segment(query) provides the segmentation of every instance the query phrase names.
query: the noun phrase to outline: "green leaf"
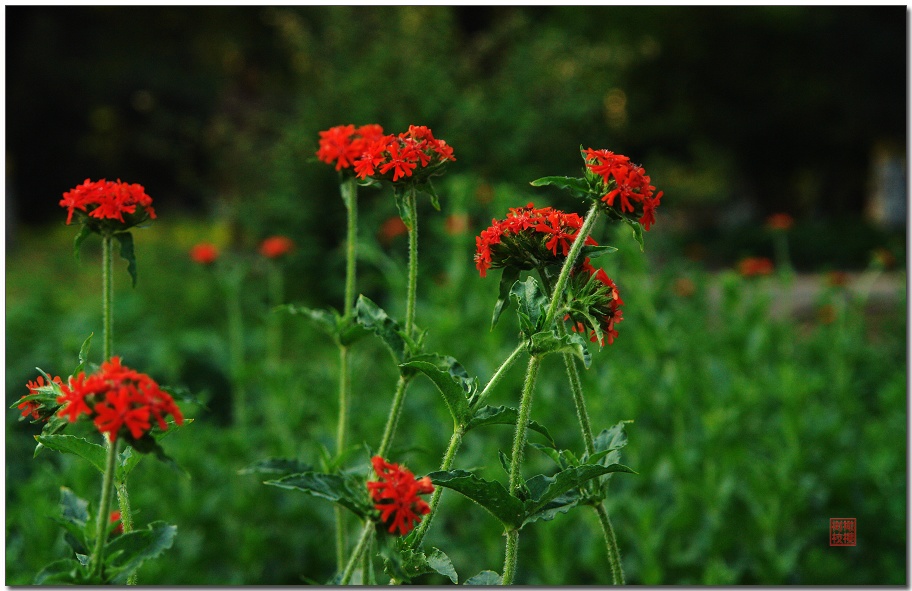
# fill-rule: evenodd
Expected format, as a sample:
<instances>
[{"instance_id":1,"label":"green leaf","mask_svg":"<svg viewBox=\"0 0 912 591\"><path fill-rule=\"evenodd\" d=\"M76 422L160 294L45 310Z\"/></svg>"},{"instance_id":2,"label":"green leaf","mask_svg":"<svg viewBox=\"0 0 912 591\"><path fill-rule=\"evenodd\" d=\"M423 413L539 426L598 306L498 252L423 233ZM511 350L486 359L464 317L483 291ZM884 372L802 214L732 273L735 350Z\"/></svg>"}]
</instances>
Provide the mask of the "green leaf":
<instances>
[{"instance_id":1,"label":"green leaf","mask_svg":"<svg viewBox=\"0 0 912 591\"><path fill-rule=\"evenodd\" d=\"M437 212L441 210L439 198L431 181L428 177L427 181L416 185L416 189L428 195L432 205Z\"/></svg>"},{"instance_id":2,"label":"green leaf","mask_svg":"<svg viewBox=\"0 0 912 591\"><path fill-rule=\"evenodd\" d=\"M581 250L580 259L577 260L584 260L585 256L591 259L595 259L605 254L615 253L619 250L615 247L604 245L584 245Z\"/></svg>"},{"instance_id":3,"label":"green leaf","mask_svg":"<svg viewBox=\"0 0 912 591\"><path fill-rule=\"evenodd\" d=\"M548 176L532 181L530 184L537 187L544 186L554 186L560 189L568 190L573 195L577 197L584 197L588 195L590 191L589 184L585 178L580 178L561 176Z\"/></svg>"},{"instance_id":4,"label":"green leaf","mask_svg":"<svg viewBox=\"0 0 912 591\"><path fill-rule=\"evenodd\" d=\"M284 313L303 316L311 321L318 327L335 339L338 337L338 321L340 317L338 312L321 309L316 309L293 304L286 304L278 306L273 309L273 313Z\"/></svg>"},{"instance_id":5,"label":"green leaf","mask_svg":"<svg viewBox=\"0 0 912 591\"><path fill-rule=\"evenodd\" d=\"M479 586L501 585L502 581L502 577L495 572L490 570L484 570L466 580L462 585Z\"/></svg>"},{"instance_id":6,"label":"green leaf","mask_svg":"<svg viewBox=\"0 0 912 591\"><path fill-rule=\"evenodd\" d=\"M111 583L117 585L124 585L130 575L138 569L144 561L157 557L172 546L174 538L177 532L177 527L161 521L152 522L146 529L121 534L107 543L105 553L106 557L105 578Z\"/></svg>"},{"instance_id":7,"label":"green leaf","mask_svg":"<svg viewBox=\"0 0 912 591\"><path fill-rule=\"evenodd\" d=\"M515 426L518 416L518 412L515 408L503 406L495 407L486 405L477 410L472 418L468 422L465 427L466 432L477 427L488 425L502 424ZM528 426L531 429L543 435L553 447L555 443L547 428L534 420L530 420Z\"/></svg>"},{"instance_id":8,"label":"green leaf","mask_svg":"<svg viewBox=\"0 0 912 591\"><path fill-rule=\"evenodd\" d=\"M545 319L548 303L548 299L537 280L530 276L524 281L516 281L510 291L510 295L516 304L522 330L528 337L542 330Z\"/></svg>"},{"instance_id":9,"label":"green leaf","mask_svg":"<svg viewBox=\"0 0 912 591\"><path fill-rule=\"evenodd\" d=\"M540 357L553 353L570 353L579 358L587 369L591 366L591 355L585 341L579 333L570 333L560 337L556 335L553 331L547 330L533 334L530 340L531 344L529 350L531 355Z\"/></svg>"},{"instance_id":10,"label":"green leaf","mask_svg":"<svg viewBox=\"0 0 912 591\"><path fill-rule=\"evenodd\" d=\"M173 422L167 423L173 427L165 431L154 434L148 433L139 439L131 439L130 443L133 449L140 454L153 454L157 459L188 478L190 478L190 474L183 468L172 458L168 456L158 442L159 439L166 436L174 431ZM118 466L117 475L118 479L122 480L121 475L124 479L138 462L142 456L135 456L124 462L122 471Z\"/></svg>"},{"instance_id":11,"label":"green leaf","mask_svg":"<svg viewBox=\"0 0 912 591\"><path fill-rule=\"evenodd\" d=\"M306 472L290 475L277 480L269 480L263 484L291 490L299 490L305 493L334 502L350 510L360 517L365 518L369 513L371 508L362 479L349 474L330 474L314 472Z\"/></svg>"},{"instance_id":12,"label":"green leaf","mask_svg":"<svg viewBox=\"0 0 912 591\"><path fill-rule=\"evenodd\" d=\"M74 256L77 261L80 259L79 253L81 245L87 237L93 233L91 229L85 224L83 224L80 229L75 238L74 243Z\"/></svg>"},{"instance_id":13,"label":"green leaf","mask_svg":"<svg viewBox=\"0 0 912 591\"><path fill-rule=\"evenodd\" d=\"M86 364L88 359L88 354L92 338L95 333L90 333L90 335L85 339L80 348L78 356L78 364L71 375L77 375L84 370Z\"/></svg>"},{"instance_id":14,"label":"green leaf","mask_svg":"<svg viewBox=\"0 0 912 591\"><path fill-rule=\"evenodd\" d=\"M70 489L66 487L61 487L60 503L61 515L62 519L80 527L84 527L89 522L88 501L81 499Z\"/></svg>"},{"instance_id":15,"label":"green leaf","mask_svg":"<svg viewBox=\"0 0 912 591\"><path fill-rule=\"evenodd\" d=\"M511 530L521 526L523 519L523 505L522 501L508 492L500 482L485 480L472 473L461 470L453 471L439 471L428 474L434 485L452 489L467 497L481 506L502 523L507 530Z\"/></svg>"},{"instance_id":16,"label":"green leaf","mask_svg":"<svg viewBox=\"0 0 912 591\"><path fill-rule=\"evenodd\" d=\"M104 447L100 445L92 443L83 438L70 435L38 435L34 438L46 448L65 453L76 455L85 459L102 473L105 473L106 451Z\"/></svg>"},{"instance_id":17,"label":"green leaf","mask_svg":"<svg viewBox=\"0 0 912 591\"><path fill-rule=\"evenodd\" d=\"M426 375L435 385L441 393L454 421L455 426L463 426L471 417L471 413L468 400L477 388L477 381L468 379L462 366L451 357L442 357L442 364L445 368L440 367L441 363L435 363L426 360L414 359L399 366L414 369Z\"/></svg>"},{"instance_id":18,"label":"green leaf","mask_svg":"<svg viewBox=\"0 0 912 591\"><path fill-rule=\"evenodd\" d=\"M120 247L120 255L122 259L126 260L128 264L127 269L132 279L132 284L135 288L137 280L137 271L133 239L131 232L118 232L112 236L118 240Z\"/></svg>"},{"instance_id":19,"label":"green leaf","mask_svg":"<svg viewBox=\"0 0 912 591\"><path fill-rule=\"evenodd\" d=\"M393 184L393 189L396 205L401 219L409 231L412 231L413 227L413 217L411 209L409 205L409 191L411 190L408 186L397 184Z\"/></svg>"},{"instance_id":20,"label":"green leaf","mask_svg":"<svg viewBox=\"0 0 912 591\"><path fill-rule=\"evenodd\" d=\"M360 295L355 306L355 319L360 325L380 338L392 355L397 365L403 363L407 358L408 347L400 325L375 303L364 295Z\"/></svg>"},{"instance_id":21,"label":"green leaf","mask_svg":"<svg viewBox=\"0 0 912 591\"><path fill-rule=\"evenodd\" d=\"M300 460L293 458L280 458L272 457L259 460L238 471L239 475L261 474L282 475L288 475L297 473L308 472L314 470L312 466Z\"/></svg>"},{"instance_id":22,"label":"green leaf","mask_svg":"<svg viewBox=\"0 0 912 591\"><path fill-rule=\"evenodd\" d=\"M644 233L643 226L637 221L631 220L625 217L624 221L631 227L634 237L638 243L642 252L644 252Z\"/></svg>"},{"instance_id":23,"label":"green leaf","mask_svg":"<svg viewBox=\"0 0 912 591\"><path fill-rule=\"evenodd\" d=\"M520 269L512 266L504 267L499 285L499 292L497 301L494 308L491 329L493 330L503 312L509 307L510 301L510 293L513 286L519 278L520 274Z\"/></svg>"},{"instance_id":24,"label":"green leaf","mask_svg":"<svg viewBox=\"0 0 912 591\"><path fill-rule=\"evenodd\" d=\"M529 490L531 498L524 503L525 517L524 523L528 522L541 511L549 509L549 503L571 490L579 487L589 480L608 473L619 472L635 473L631 468L621 464L612 464L608 466L593 464L584 464L562 470L553 476L538 475L526 481L526 485Z\"/></svg>"},{"instance_id":25,"label":"green leaf","mask_svg":"<svg viewBox=\"0 0 912 591\"><path fill-rule=\"evenodd\" d=\"M93 581L88 569L81 564L78 560L71 558L67 558L50 563L39 572L36 576L33 583L35 585L55 585L98 584L98 581Z\"/></svg>"},{"instance_id":26,"label":"green leaf","mask_svg":"<svg viewBox=\"0 0 912 591\"><path fill-rule=\"evenodd\" d=\"M579 492L575 491L570 491L551 500L533 514L528 515L524 525L538 521L548 521L552 520L559 514L565 514L578 505L582 498Z\"/></svg>"},{"instance_id":27,"label":"green leaf","mask_svg":"<svg viewBox=\"0 0 912 591\"><path fill-rule=\"evenodd\" d=\"M436 572L449 578L454 584L458 584L458 577L451 560L443 551L433 547L429 555L417 550L412 550L407 548L397 547L386 552L380 551L384 558L384 570L392 577L398 578L403 582L409 582L414 578L422 575ZM401 544L397 541L397 545Z\"/></svg>"}]
</instances>

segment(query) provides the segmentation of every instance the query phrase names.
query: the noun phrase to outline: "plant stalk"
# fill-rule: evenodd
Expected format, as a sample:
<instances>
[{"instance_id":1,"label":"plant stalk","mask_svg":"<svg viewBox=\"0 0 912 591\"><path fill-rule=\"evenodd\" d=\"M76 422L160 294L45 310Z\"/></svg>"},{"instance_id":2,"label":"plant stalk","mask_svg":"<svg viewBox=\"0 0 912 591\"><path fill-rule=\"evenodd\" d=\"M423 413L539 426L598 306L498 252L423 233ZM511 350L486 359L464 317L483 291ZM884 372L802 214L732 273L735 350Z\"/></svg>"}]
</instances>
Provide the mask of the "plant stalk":
<instances>
[{"instance_id":1,"label":"plant stalk","mask_svg":"<svg viewBox=\"0 0 912 591\"><path fill-rule=\"evenodd\" d=\"M418 256L418 231L417 208L417 191L413 185L410 189L408 197L408 206L411 223L408 229L409 237L409 267L407 301L405 333L411 339L414 327L415 313L417 294Z\"/></svg>"},{"instance_id":2,"label":"plant stalk","mask_svg":"<svg viewBox=\"0 0 912 591\"><path fill-rule=\"evenodd\" d=\"M356 565L369 544L374 532L374 527L373 523L368 521L363 529L361 536L343 571L339 584L344 586L349 584Z\"/></svg>"},{"instance_id":3,"label":"plant stalk","mask_svg":"<svg viewBox=\"0 0 912 591\"><path fill-rule=\"evenodd\" d=\"M100 579L103 573L105 544L107 540L107 533L112 497L115 468L118 444L110 441L107 450L105 471L103 476L101 496L99 511L97 516L95 545L91 561L93 574Z\"/></svg>"},{"instance_id":4,"label":"plant stalk","mask_svg":"<svg viewBox=\"0 0 912 591\"><path fill-rule=\"evenodd\" d=\"M406 390L411 378L400 375L397 384L390 410L390 412L379 447L375 454L385 458L391 444L401 412Z\"/></svg>"},{"instance_id":5,"label":"plant stalk","mask_svg":"<svg viewBox=\"0 0 912 591\"><path fill-rule=\"evenodd\" d=\"M625 579L617 543L613 528L609 517L607 511L604 507L603 503L597 503L594 507L598 515L606 543L607 552L612 573L613 585L625 585Z\"/></svg>"},{"instance_id":6,"label":"plant stalk","mask_svg":"<svg viewBox=\"0 0 912 591\"><path fill-rule=\"evenodd\" d=\"M583 223L576 235L555 285L551 301L546 315L545 326L551 325L563 300L563 293L576 260L599 215L599 206L596 202L587 213Z\"/></svg>"}]
</instances>

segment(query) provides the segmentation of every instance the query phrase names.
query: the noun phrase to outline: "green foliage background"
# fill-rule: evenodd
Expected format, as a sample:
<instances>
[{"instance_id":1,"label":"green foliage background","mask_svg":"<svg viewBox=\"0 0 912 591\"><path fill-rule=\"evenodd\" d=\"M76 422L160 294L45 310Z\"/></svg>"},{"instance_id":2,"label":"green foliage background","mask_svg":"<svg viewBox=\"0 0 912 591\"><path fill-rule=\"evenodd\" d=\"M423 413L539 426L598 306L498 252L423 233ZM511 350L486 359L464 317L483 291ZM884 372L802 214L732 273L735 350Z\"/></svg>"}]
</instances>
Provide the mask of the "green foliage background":
<instances>
[{"instance_id":1,"label":"green foliage background","mask_svg":"<svg viewBox=\"0 0 912 591\"><path fill-rule=\"evenodd\" d=\"M314 462L321 444L333 448L337 354L323 334L299 318L284 317L284 364L265 368L266 271L256 263L245 292L249 427L242 431L232 417L223 297L212 273L189 262L188 248L205 239L246 257L267 234L288 234L299 246L286 265L286 299L306 306L342 305L344 211L331 169L311 161L319 130L341 123L381 123L388 131L424 123L455 147L458 159L440 186L442 213L422 204L418 324L429 329L429 349L453 356L485 381L515 345L516 319L508 314L488 332L497 278L480 279L471 262L474 235L509 208L530 202L580 210L560 193L527 187L534 177L579 172L578 145L611 148L640 160L666 195L644 256L626 230L601 226L595 237L622 250L602 260L626 301L618 342L595 355L584 384L596 430L632 418L623 460L640 475L614 475L609 505L629 582L646 584L906 584L906 295L902 273L892 303L875 311L824 287L816 304L834 303L836 321L778 315L777 279L747 281L726 270L741 255L773 255L769 237L756 222L764 214L786 209L799 219L789 240L800 270L864 269L873 247L886 247L905 265L904 233L869 227L860 217L871 146L881 141L904 143L904 29L900 9L777 7L752 9L563 7L490 7L471 14L453 7L188 8L170 7L8 7L6 397L11 405L38 366L54 375L70 372L83 338L100 330L100 244L89 239L78 264L71 259L73 228L63 227L58 195L88 176L140 181L156 201L159 221L135 233L140 282L133 290L121 265L115 272L115 351L163 384L184 385L206 400L206 407L184 406L196 421L163 442L191 479L153 461L143 461L129 482L138 524L161 519L179 526L173 549L140 570L140 582L166 585L323 583L333 575L331 507L317 499L269 487L236 471L268 455L288 455ZM61 485L96 503L99 485L93 469L68 456L46 453L32 460L34 429L8 411L6 435L6 583L19 586L67 550L53 515ZM577 510L523 531L518 584L606 584L607 566L594 515ZM406 239L384 237L380 227L397 212L389 191L361 190L359 289L399 318L404 314ZM489 514L449 492L427 541L451 556L461 579L502 565L503 539ZM451 420L437 391L424 379L411 387L393 454L420 475L437 469ZM377 445L396 376L380 346L367 339L354 349L353 440ZM582 447L559 361L545 362L532 413L565 448ZM491 427L467 437L455 467L504 480L495 451L510 449L511 430ZM829 517L857 517L858 547L829 548ZM717 219L745 194L754 205L753 226L728 228ZM523 371L514 367L490 403L516 404ZM550 460L530 449L528 474L550 469ZM695 283L693 296L675 292L681 277ZM458 218L470 221L466 232L450 232Z\"/></svg>"}]
</instances>

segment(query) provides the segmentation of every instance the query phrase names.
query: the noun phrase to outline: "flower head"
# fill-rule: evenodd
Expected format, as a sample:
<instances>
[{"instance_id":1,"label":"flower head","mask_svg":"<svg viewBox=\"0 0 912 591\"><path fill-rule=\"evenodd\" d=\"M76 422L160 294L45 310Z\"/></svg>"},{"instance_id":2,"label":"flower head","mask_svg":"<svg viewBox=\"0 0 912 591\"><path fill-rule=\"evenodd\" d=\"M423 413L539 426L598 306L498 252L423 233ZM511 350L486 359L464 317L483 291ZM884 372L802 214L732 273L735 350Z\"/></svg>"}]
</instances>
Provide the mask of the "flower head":
<instances>
[{"instance_id":1,"label":"flower head","mask_svg":"<svg viewBox=\"0 0 912 591\"><path fill-rule=\"evenodd\" d=\"M294 247L294 242L289 238L285 236L273 236L264 240L260 247L260 253L267 258L276 259L290 252Z\"/></svg>"},{"instance_id":2,"label":"flower head","mask_svg":"<svg viewBox=\"0 0 912 591\"><path fill-rule=\"evenodd\" d=\"M212 243L199 243L192 247L190 251L190 257L195 262L202 265L211 265L219 258L219 250Z\"/></svg>"},{"instance_id":3,"label":"flower head","mask_svg":"<svg viewBox=\"0 0 912 591\"><path fill-rule=\"evenodd\" d=\"M592 266L590 261L587 257L572 277L569 290L572 301L568 306L568 311L563 320L571 321L571 330L589 335L591 341L604 346L606 339L609 346L619 336L615 325L623 320L623 313L620 307L623 303L617 286L602 268L597 269ZM598 323L598 333L591 323L593 319Z\"/></svg>"},{"instance_id":4,"label":"flower head","mask_svg":"<svg viewBox=\"0 0 912 591\"><path fill-rule=\"evenodd\" d=\"M372 124L357 128L353 125L338 126L319 132L320 138L317 156L323 162L335 165L336 171L351 169L358 178L365 180L369 177L397 182L410 179L419 171L418 179L423 180L437 172L443 163L455 160L452 148L443 140L434 138L432 130L425 126L410 126L408 131L397 135L385 134L381 126Z\"/></svg>"},{"instance_id":5,"label":"flower head","mask_svg":"<svg viewBox=\"0 0 912 591\"><path fill-rule=\"evenodd\" d=\"M74 215L95 232L106 232L121 231L157 217L150 198L142 185L125 183L119 179L115 182L105 180L93 181L86 179L82 184L64 193L59 204L68 210L67 225L71 224Z\"/></svg>"},{"instance_id":6,"label":"flower head","mask_svg":"<svg viewBox=\"0 0 912 591\"><path fill-rule=\"evenodd\" d=\"M425 477L416 480L413 473L397 464L387 462L381 456L374 456L371 461L378 480L366 483L375 508L380 512L380 518L383 523L389 526L388 531L393 534L398 529L400 535L405 535L413 529L415 524L420 521L421 516L430 512L430 506L417 495L433 493L434 488L429 478Z\"/></svg>"},{"instance_id":7,"label":"flower head","mask_svg":"<svg viewBox=\"0 0 912 591\"><path fill-rule=\"evenodd\" d=\"M121 364L120 358L115 356L102 364L98 372L88 376L83 372L69 379L69 383L61 386L61 395L56 399L62 406L57 415L74 422L85 414L101 433L108 433L112 441L119 436L125 436L135 442L151 431L153 419L161 430L167 429L166 416L171 415L179 426L183 421L182 414L171 396L160 389L157 383L148 376Z\"/></svg>"},{"instance_id":8,"label":"flower head","mask_svg":"<svg viewBox=\"0 0 912 591\"><path fill-rule=\"evenodd\" d=\"M41 401L33 399L29 400L22 400L23 398L40 394L40 389L50 386L50 382L46 384L43 376L39 376L34 380L27 382L26 386L30 393L21 397L21 402L16 406L21 412L21 417L24 418L31 416L32 420L46 420L53 411L49 411ZM59 376L55 376L50 380L58 386L62 386L62 381Z\"/></svg>"},{"instance_id":9,"label":"flower head","mask_svg":"<svg viewBox=\"0 0 912 591\"><path fill-rule=\"evenodd\" d=\"M738 267L739 273L745 277L752 277L756 276L769 275L773 273L773 263L769 258L761 257L748 257L740 261Z\"/></svg>"},{"instance_id":10,"label":"flower head","mask_svg":"<svg viewBox=\"0 0 912 591\"><path fill-rule=\"evenodd\" d=\"M530 202L525 208L510 208L505 220L492 220L492 225L476 237L476 251L474 258L479 274L485 278L488 268L516 267L521 270L529 270L553 263L562 263L582 223L582 219L575 213L568 213L548 207L538 209ZM586 245L598 245L591 237L586 237Z\"/></svg>"},{"instance_id":11,"label":"flower head","mask_svg":"<svg viewBox=\"0 0 912 591\"><path fill-rule=\"evenodd\" d=\"M651 184L651 180L644 168L630 162L629 157L603 149L597 150L590 148L582 151L587 170L597 179L601 179L601 200L609 210L617 216L624 217L630 214L648 231L655 222L655 211L659 204L664 192L655 193L656 187Z\"/></svg>"}]
</instances>

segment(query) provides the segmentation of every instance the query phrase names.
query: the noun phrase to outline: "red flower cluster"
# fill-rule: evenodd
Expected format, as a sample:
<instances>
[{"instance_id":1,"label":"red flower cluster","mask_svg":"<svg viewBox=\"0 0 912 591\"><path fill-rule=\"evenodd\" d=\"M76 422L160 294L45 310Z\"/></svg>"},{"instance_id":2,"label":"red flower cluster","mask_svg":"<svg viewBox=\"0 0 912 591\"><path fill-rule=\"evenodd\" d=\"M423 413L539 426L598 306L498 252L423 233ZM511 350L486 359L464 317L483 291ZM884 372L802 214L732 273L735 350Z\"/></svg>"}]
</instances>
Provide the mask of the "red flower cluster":
<instances>
[{"instance_id":1,"label":"red flower cluster","mask_svg":"<svg viewBox=\"0 0 912 591\"><path fill-rule=\"evenodd\" d=\"M773 264L770 259L763 257L749 257L740 261L738 268L741 275L745 277L751 277L765 275L769 275L773 273Z\"/></svg>"},{"instance_id":2,"label":"red flower cluster","mask_svg":"<svg viewBox=\"0 0 912 591\"><path fill-rule=\"evenodd\" d=\"M46 413L42 412L44 405L40 402L36 400L29 400L19 403L17 408L21 410L21 416L24 418L30 416L35 420L47 419ZM26 385L30 393L21 398L39 394L38 389L51 384L46 384L43 376L38 376L35 380L29 381ZM60 376L54 376L51 381L55 383L59 386L63 385Z\"/></svg>"},{"instance_id":3,"label":"red flower cluster","mask_svg":"<svg viewBox=\"0 0 912 591\"><path fill-rule=\"evenodd\" d=\"M78 211L89 218L101 220L114 220L129 227L156 217L152 204L152 199L146 194L143 185L125 183L119 180L113 182L102 179L96 182L86 179L82 184L64 193L60 205L68 209L67 225L71 223L74 213ZM129 216L126 220L123 215Z\"/></svg>"},{"instance_id":4,"label":"red flower cluster","mask_svg":"<svg viewBox=\"0 0 912 591\"><path fill-rule=\"evenodd\" d=\"M623 320L623 312L619 308L624 303L620 296L617 286L602 268L596 269L591 264L587 257L582 264L582 268L587 274L577 274L579 283L586 282L582 285L575 285L576 299L588 302L588 314L598 320L603 336L600 342L594 329L589 329L590 342L599 342L602 347L607 339L608 345L612 344L618 335L615 325ZM564 320L570 320L574 325L570 328L575 332L586 333L585 317L570 313L565 316ZM594 276L595 281L590 280Z\"/></svg>"},{"instance_id":5,"label":"red flower cluster","mask_svg":"<svg viewBox=\"0 0 912 591\"><path fill-rule=\"evenodd\" d=\"M511 208L504 220L492 219L492 225L476 237L476 252L474 256L476 266L482 278L486 276L487 269L514 266L520 269L532 269L544 262L561 262L568 252L577 232L582 225L583 220L576 213L568 213L548 207L536 209L531 202L525 208ZM586 245L598 245L591 237L586 237Z\"/></svg>"},{"instance_id":6,"label":"red flower cluster","mask_svg":"<svg viewBox=\"0 0 912 591\"><path fill-rule=\"evenodd\" d=\"M380 512L381 521L389 526L389 532L393 534L398 527L400 535L405 535L413 529L415 524L420 521L421 516L430 512L430 506L417 495L433 493L434 488L427 476L416 480L413 473L397 464L386 462L381 456L374 456L371 461L379 481L366 483L375 508Z\"/></svg>"},{"instance_id":7,"label":"red flower cluster","mask_svg":"<svg viewBox=\"0 0 912 591\"><path fill-rule=\"evenodd\" d=\"M655 211L664 192L654 193L656 187L652 186L650 178L643 167L631 163L629 157L603 149L597 150L589 148L584 151L587 168L603 179L604 194L600 199L609 207L615 207L615 200L619 201L617 207L622 214L639 212L639 221L647 232L655 221Z\"/></svg>"},{"instance_id":8,"label":"red flower cluster","mask_svg":"<svg viewBox=\"0 0 912 591\"><path fill-rule=\"evenodd\" d=\"M56 400L63 406L57 414L73 423L83 414L88 415L101 433L108 433L113 442L122 433L137 441L151 430L151 419L155 419L162 431L168 428L164 417L169 414L173 416L177 424L182 424L183 417L172 397L160 389L157 383L148 376L120 364L120 358L115 356L102 364L98 372L89 376L82 372L69 380L69 384L61 387L63 394Z\"/></svg>"},{"instance_id":9,"label":"red flower cluster","mask_svg":"<svg viewBox=\"0 0 912 591\"><path fill-rule=\"evenodd\" d=\"M777 213L768 217L766 221L766 225L769 230L778 231L776 230L783 231L790 229L794 223L794 219L791 215L784 213Z\"/></svg>"},{"instance_id":10,"label":"red flower cluster","mask_svg":"<svg viewBox=\"0 0 912 591\"><path fill-rule=\"evenodd\" d=\"M265 257L274 259L282 256L290 252L294 247L294 243L290 238L283 236L273 236L264 240L260 247L260 253Z\"/></svg>"},{"instance_id":11,"label":"red flower cluster","mask_svg":"<svg viewBox=\"0 0 912 591\"><path fill-rule=\"evenodd\" d=\"M444 140L436 139L429 127L412 125L407 132L398 135L384 134L382 127L374 124L357 127L353 125L338 126L319 132L320 137L317 155L320 160L329 164L335 164L336 171L352 167L356 176L362 179L369 177L389 178L394 182L410 177L417 168L428 169L447 161L455 161L452 148Z\"/></svg>"},{"instance_id":12,"label":"red flower cluster","mask_svg":"<svg viewBox=\"0 0 912 591\"><path fill-rule=\"evenodd\" d=\"M219 251L213 244L207 243L199 243L190 249L190 256L193 261L199 264L206 265L211 265L219 258Z\"/></svg>"},{"instance_id":13,"label":"red flower cluster","mask_svg":"<svg viewBox=\"0 0 912 591\"><path fill-rule=\"evenodd\" d=\"M121 513L119 510L115 510L110 513L110 523L116 523L117 525L112 533L115 535L123 534L123 524L121 521Z\"/></svg>"}]
</instances>

